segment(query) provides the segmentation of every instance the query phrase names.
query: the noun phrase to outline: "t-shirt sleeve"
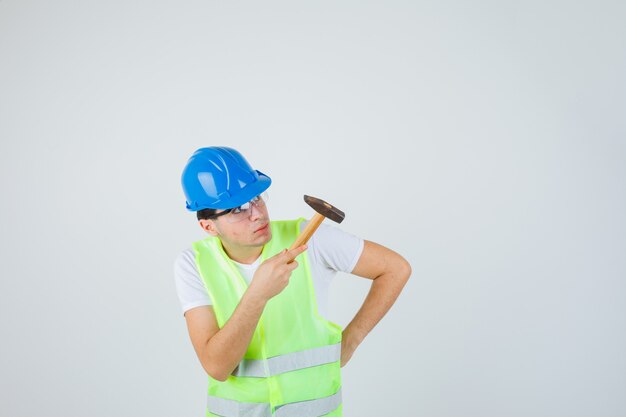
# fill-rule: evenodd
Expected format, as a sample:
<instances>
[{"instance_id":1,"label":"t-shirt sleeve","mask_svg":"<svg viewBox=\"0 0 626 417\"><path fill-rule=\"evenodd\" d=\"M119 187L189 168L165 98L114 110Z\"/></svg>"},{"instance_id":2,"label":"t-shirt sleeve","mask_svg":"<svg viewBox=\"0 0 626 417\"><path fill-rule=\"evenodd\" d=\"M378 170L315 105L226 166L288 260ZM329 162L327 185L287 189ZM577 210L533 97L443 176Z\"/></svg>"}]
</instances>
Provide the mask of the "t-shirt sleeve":
<instances>
[{"instance_id":1,"label":"t-shirt sleeve","mask_svg":"<svg viewBox=\"0 0 626 417\"><path fill-rule=\"evenodd\" d=\"M320 263L326 267L335 271L351 273L356 265L364 247L364 240L361 238L344 231L336 227L322 223L311 238L310 243L312 254L316 261Z\"/></svg>"},{"instance_id":2,"label":"t-shirt sleeve","mask_svg":"<svg viewBox=\"0 0 626 417\"><path fill-rule=\"evenodd\" d=\"M183 314L188 310L195 307L207 305L211 305L212 303L208 293L199 275L195 262L195 252L190 248L179 254L174 263L174 273L176 288Z\"/></svg>"}]
</instances>

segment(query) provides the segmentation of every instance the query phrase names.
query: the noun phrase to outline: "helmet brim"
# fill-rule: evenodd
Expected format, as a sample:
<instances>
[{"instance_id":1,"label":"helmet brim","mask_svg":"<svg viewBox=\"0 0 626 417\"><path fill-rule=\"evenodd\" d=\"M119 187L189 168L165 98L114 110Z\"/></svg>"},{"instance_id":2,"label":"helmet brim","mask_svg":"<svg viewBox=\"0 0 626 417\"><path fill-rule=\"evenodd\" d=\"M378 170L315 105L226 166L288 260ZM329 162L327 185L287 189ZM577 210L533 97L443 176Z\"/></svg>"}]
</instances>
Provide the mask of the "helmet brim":
<instances>
[{"instance_id":1,"label":"helmet brim","mask_svg":"<svg viewBox=\"0 0 626 417\"><path fill-rule=\"evenodd\" d=\"M220 200L211 205L211 207L205 206L207 207L200 206L193 208L187 207L187 210L193 212L208 208L215 209L228 209L240 206L248 202L268 189L272 181L268 176L257 170L258 180L247 185L241 189L236 194Z\"/></svg>"}]
</instances>

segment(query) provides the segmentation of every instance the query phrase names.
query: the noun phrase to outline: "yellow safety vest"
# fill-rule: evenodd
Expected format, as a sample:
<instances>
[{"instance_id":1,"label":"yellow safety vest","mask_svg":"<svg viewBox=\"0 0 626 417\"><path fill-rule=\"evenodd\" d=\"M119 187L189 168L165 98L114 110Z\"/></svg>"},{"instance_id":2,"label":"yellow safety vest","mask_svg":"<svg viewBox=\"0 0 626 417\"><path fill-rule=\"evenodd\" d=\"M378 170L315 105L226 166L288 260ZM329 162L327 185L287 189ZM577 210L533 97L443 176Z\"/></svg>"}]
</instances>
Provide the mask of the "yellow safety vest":
<instances>
[{"instance_id":1,"label":"yellow safety vest","mask_svg":"<svg viewBox=\"0 0 626 417\"><path fill-rule=\"evenodd\" d=\"M296 259L300 265L293 271L287 288L267 302L243 359L226 381L222 382L209 377L206 416L233 417L340 417L342 413L340 360L342 331L340 326L321 317L318 311L307 252L303 252ZM220 329L228 321L249 286L224 250L218 238L210 237L193 243L196 265L213 303L213 309ZM300 223L306 219L301 218L296 220L270 222L272 238L264 247L261 256L263 261L290 247L300 232Z\"/></svg>"}]
</instances>

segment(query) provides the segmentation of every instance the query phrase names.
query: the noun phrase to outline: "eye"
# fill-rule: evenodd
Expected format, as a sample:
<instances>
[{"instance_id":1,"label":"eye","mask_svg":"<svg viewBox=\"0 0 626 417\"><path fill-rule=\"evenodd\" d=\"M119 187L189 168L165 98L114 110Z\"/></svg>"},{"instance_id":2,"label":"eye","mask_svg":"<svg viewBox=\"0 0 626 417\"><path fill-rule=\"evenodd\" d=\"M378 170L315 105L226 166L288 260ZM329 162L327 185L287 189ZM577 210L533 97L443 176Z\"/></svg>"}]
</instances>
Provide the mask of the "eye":
<instances>
[{"instance_id":1,"label":"eye","mask_svg":"<svg viewBox=\"0 0 626 417\"><path fill-rule=\"evenodd\" d=\"M248 210L250 206L250 203L246 203L242 205L233 209L232 208L232 213L235 214L239 214Z\"/></svg>"}]
</instances>

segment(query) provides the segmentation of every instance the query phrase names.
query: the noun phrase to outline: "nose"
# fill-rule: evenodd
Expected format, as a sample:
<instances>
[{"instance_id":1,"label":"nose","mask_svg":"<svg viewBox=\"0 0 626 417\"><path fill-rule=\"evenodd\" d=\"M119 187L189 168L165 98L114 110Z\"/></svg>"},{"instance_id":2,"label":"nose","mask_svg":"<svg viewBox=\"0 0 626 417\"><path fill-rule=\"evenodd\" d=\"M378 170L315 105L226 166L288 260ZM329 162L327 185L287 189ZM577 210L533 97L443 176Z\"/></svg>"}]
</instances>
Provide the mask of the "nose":
<instances>
[{"instance_id":1,"label":"nose","mask_svg":"<svg viewBox=\"0 0 626 417\"><path fill-rule=\"evenodd\" d=\"M251 204L250 207L250 215L249 220L254 221L262 217L263 213L262 214L262 209L255 204Z\"/></svg>"}]
</instances>

